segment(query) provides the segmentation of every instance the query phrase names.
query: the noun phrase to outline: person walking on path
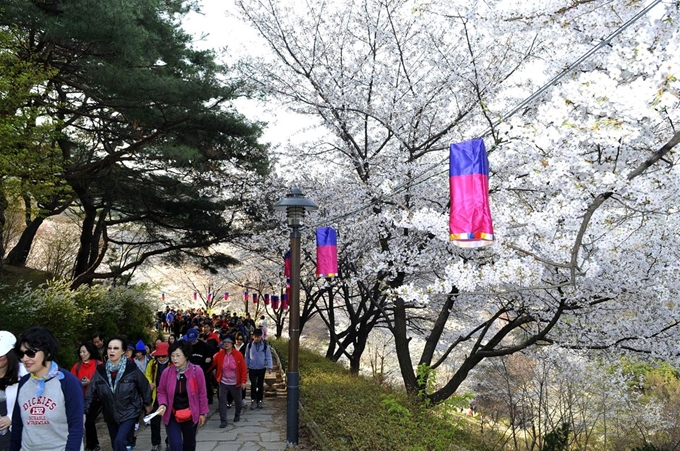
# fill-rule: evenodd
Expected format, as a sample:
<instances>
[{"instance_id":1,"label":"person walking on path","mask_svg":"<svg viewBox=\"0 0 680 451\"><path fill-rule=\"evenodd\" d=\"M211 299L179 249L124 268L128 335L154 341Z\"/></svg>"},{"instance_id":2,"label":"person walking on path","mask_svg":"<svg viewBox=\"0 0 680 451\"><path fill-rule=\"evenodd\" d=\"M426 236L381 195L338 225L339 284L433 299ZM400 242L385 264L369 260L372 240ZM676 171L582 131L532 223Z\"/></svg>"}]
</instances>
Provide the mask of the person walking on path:
<instances>
[{"instance_id":1,"label":"person walking on path","mask_svg":"<svg viewBox=\"0 0 680 451\"><path fill-rule=\"evenodd\" d=\"M168 435L170 451L194 451L196 447L196 437L198 428L204 425L209 411L204 374L200 366L190 363L189 359L192 351L191 346L187 341L183 340L172 344L169 349L172 365L162 373L157 393L157 397L159 406L156 412L161 415Z\"/></svg>"},{"instance_id":2,"label":"person walking on path","mask_svg":"<svg viewBox=\"0 0 680 451\"><path fill-rule=\"evenodd\" d=\"M236 332L235 338L234 349L238 351L243 355L245 360L245 350L246 346L244 340L243 334L240 332ZM247 385L244 385L241 390L243 407L247 406L246 405L246 390ZM227 400L228 404L226 405L229 407L231 402L233 402L233 399L231 399L231 395L227 395ZM247 364L246 367L247 370Z\"/></svg>"},{"instance_id":3,"label":"person walking on path","mask_svg":"<svg viewBox=\"0 0 680 451\"><path fill-rule=\"evenodd\" d=\"M155 358L148 363L146 371L146 377L149 382L152 392L153 406L153 410L157 410L159 406L157 396L157 390L162 374L168 367L170 363L169 358L169 344L164 342L157 343L156 349L151 355ZM150 422L152 449L151 451L161 451L161 417L156 415ZM166 436L166 443L169 441Z\"/></svg>"},{"instance_id":4,"label":"person walking on path","mask_svg":"<svg viewBox=\"0 0 680 451\"><path fill-rule=\"evenodd\" d=\"M53 360L58 350L58 344L53 334L43 327L30 327L18 340L14 349L29 374L22 377L19 383L15 407L13 412L10 451L80 451L82 447L83 433L83 400L81 384L73 374L60 368Z\"/></svg>"},{"instance_id":5,"label":"person walking on path","mask_svg":"<svg viewBox=\"0 0 680 451\"><path fill-rule=\"evenodd\" d=\"M14 351L16 342L16 338L10 331L0 331L0 451L8 451L10 445L12 418L18 389L19 379L27 373Z\"/></svg>"},{"instance_id":6,"label":"person walking on path","mask_svg":"<svg viewBox=\"0 0 680 451\"><path fill-rule=\"evenodd\" d=\"M147 355L147 349L145 343L140 339L135 346L134 362L143 374L146 372L146 368L149 362L149 358Z\"/></svg>"},{"instance_id":7,"label":"person walking on path","mask_svg":"<svg viewBox=\"0 0 680 451\"><path fill-rule=\"evenodd\" d=\"M151 389L145 376L134 363L124 357L125 340L120 337L114 337L108 343L107 350L108 360L105 365L100 365L96 370L85 399L85 413L89 411L93 399L99 398L102 402L104 416L109 432L113 451L126 451L129 444L130 435L134 433L134 426L144 408L148 413L151 409L152 403Z\"/></svg>"},{"instance_id":8,"label":"person walking on path","mask_svg":"<svg viewBox=\"0 0 680 451\"><path fill-rule=\"evenodd\" d=\"M79 362L73 365L71 372L81 382L84 398L88 390L97 366L103 363L97 359L98 353L93 342L85 342L78 348ZM97 405L91 407L85 418L85 451L98 451L100 450L96 426L96 419L101 411L101 404L97 402Z\"/></svg>"},{"instance_id":9,"label":"person walking on path","mask_svg":"<svg viewBox=\"0 0 680 451\"><path fill-rule=\"evenodd\" d=\"M260 409L263 408L264 385L264 378L267 370L271 372L273 367L272 360L271 351L266 341L262 339L262 329L254 329L252 342L246 348L245 357L251 383L251 410L256 408Z\"/></svg>"},{"instance_id":10,"label":"person walking on path","mask_svg":"<svg viewBox=\"0 0 680 451\"><path fill-rule=\"evenodd\" d=\"M235 402L235 415L233 421L238 423L243 408L242 395L242 389L247 385L247 372L245 360L242 354L234 348L234 343L232 338L228 336L223 339L220 351L215 354L213 359L214 363L213 366L216 370L215 378L219 385L219 400L220 428L225 428L227 425L227 409L228 397L228 393Z\"/></svg>"},{"instance_id":11,"label":"person walking on path","mask_svg":"<svg viewBox=\"0 0 680 451\"><path fill-rule=\"evenodd\" d=\"M189 356L190 362L201 367L205 378L206 394L206 398L209 404L213 403L214 394L210 388L209 373L209 369L212 365L212 358L216 350L205 342L199 339L199 333L197 329L191 327L184 336L185 341L191 344L191 352Z\"/></svg>"}]
</instances>

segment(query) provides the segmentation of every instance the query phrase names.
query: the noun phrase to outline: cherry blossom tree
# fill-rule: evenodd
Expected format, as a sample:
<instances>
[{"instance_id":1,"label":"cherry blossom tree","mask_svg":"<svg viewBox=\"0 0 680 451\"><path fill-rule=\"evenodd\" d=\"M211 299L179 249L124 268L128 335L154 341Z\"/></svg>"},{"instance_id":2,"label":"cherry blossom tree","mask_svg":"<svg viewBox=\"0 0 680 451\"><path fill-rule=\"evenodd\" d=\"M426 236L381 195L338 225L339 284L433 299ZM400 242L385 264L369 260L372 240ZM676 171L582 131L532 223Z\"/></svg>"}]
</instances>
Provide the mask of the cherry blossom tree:
<instances>
[{"instance_id":1,"label":"cherry blossom tree","mask_svg":"<svg viewBox=\"0 0 680 451\"><path fill-rule=\"evenodd\" d=\"M321 119L328 135L292 152L285 171L319 204L333 210L312 216L310 222L338 227L343 252L356 268L347 281L374 285L387 301L378 307L384 325L392 332L403 382L408 390L417 393L428 385L415 374L417 365L454 367L451 377L426 396L436 404L451 396L482 361L543 344L590 350L613 349L669 358L680 354L674 335L680 316L677 304L678 249L672 238L677 234L677 173L674 150L678 143L679 63L678 5L656 5L656 16L642 15L581 64L550 83L550 89L529 104L522 101L640 12L645 5L623 1L535 2L466 2L447 0L423 4L410 1L350 0L339 2L308 1L305 8L292 8L293 2L261 0L252 2L237 1L243 17L258 30L272 50L272 59L246 61L241 68L256 87L285 102L291 110ZM447 241L448 200L446 170L448 143L484 137L491 167L490 196L497 243L481 250L458 249ZM309 176L309 165L323 166Z\"/></svg>"}]
</instances>

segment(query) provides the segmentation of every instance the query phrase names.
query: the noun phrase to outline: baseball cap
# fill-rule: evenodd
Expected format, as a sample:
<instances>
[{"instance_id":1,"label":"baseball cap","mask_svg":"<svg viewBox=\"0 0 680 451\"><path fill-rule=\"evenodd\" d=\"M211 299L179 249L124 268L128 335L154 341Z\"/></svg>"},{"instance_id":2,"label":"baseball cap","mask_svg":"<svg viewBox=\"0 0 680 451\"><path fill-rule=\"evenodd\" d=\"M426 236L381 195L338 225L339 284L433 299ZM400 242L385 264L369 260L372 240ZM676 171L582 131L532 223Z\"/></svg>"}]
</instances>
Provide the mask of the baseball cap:
<instances>
[{"instance_id":1,"label":"baseball cap","mask_svg":"<svg viewBox=\"0 0 680 451\"><path fill-rule=\"evenodd\" d=\"M190 329L189 329L184 337L185 341L193 342L197 340L199 334L197 329L193 328L192 328Z\"/></svg>"},{"instance_id":2,"label":"baseball cap","mask_svg":"<svg viewBox=\"0 0 680 451\"><path fill-rule=\"evenodd\" d=\"M233 338L231 336L227 336L221 340L221 342L219 346L220 348L224 348L224 344L227 343L232 343L233 345L234 341Z\"/></svg>"},{"instance_id":3,"label":"baseball cap","mask_svg":"<svg viewBox=\"0 0 680 451\"><path fill-rule=\"evenodd\" d=\"M16 338L11 332L7 331L0 331L0 356L5 356L9 351L13 349L16 343Z\"/></svg>"}]
</instances>

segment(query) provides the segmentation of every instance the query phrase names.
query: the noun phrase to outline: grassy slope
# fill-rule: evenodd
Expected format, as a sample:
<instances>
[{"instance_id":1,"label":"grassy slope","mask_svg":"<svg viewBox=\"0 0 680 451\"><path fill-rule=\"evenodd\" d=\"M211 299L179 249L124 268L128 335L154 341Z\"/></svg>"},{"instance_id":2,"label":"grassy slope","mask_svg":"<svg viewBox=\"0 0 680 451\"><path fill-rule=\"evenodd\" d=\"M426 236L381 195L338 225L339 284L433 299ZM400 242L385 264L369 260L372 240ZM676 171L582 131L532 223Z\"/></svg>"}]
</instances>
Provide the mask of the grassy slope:
<instances>
[{"instance_id":1,"label":"grassy slope","mask_svg":"<svg viewBox=\"0 0 680 451\"><path fill-rule=\"evenodd\" d=\"M322 447L336 451L377 451L381 450L400 451L445 451L454 450L479 451L489 449L484 443L490 437L480 437L478 427L447 411L445 407L428 409L410 399L403 391L381 386L369 379L352 375L340 365L333 363L310 351L301 348L299 360L301 387L301 401L304 407L301 417L303 422L315 424L325 442ZM276 340L271 342L286 367L287 341Z\"/></svg>"}]
</instances>

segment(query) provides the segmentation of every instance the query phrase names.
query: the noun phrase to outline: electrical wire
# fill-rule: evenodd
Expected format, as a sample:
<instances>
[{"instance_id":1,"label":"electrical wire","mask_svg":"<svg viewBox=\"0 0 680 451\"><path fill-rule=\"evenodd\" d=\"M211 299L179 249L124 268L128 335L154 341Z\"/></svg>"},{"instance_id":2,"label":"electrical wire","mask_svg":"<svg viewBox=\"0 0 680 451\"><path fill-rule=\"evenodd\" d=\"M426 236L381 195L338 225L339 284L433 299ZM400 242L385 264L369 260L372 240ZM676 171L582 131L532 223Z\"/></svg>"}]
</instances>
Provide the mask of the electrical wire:
<instances>
[{"instance_id":1,"label":"electrical wire","mask_svg":"<svg viewBox=\"0 0 680 451\"><path fill-rule=\"evenodd\" d=\"M483 138L491 133L495 127L508 120L518 112L526 107L543 94L560 80L601 49L606 46L610 45L612 40L645 15L663 0L655 0L580 57L562 71L547 82L540 88L532 94L494 123L478 137ZM446 162L448 158L448 155L438 162L433 164L409 181L396 186L389 195L380 196L372 200L369 204L365 204L341 215L337 215L329 219L323 219L324 224L333 224L337 223L341 220L354 215L372 206L377 206L392 197L429 180L446 172L446 171L434 173L420 180L419 179L423 177Z\"/></svg>"}]
</instances>

